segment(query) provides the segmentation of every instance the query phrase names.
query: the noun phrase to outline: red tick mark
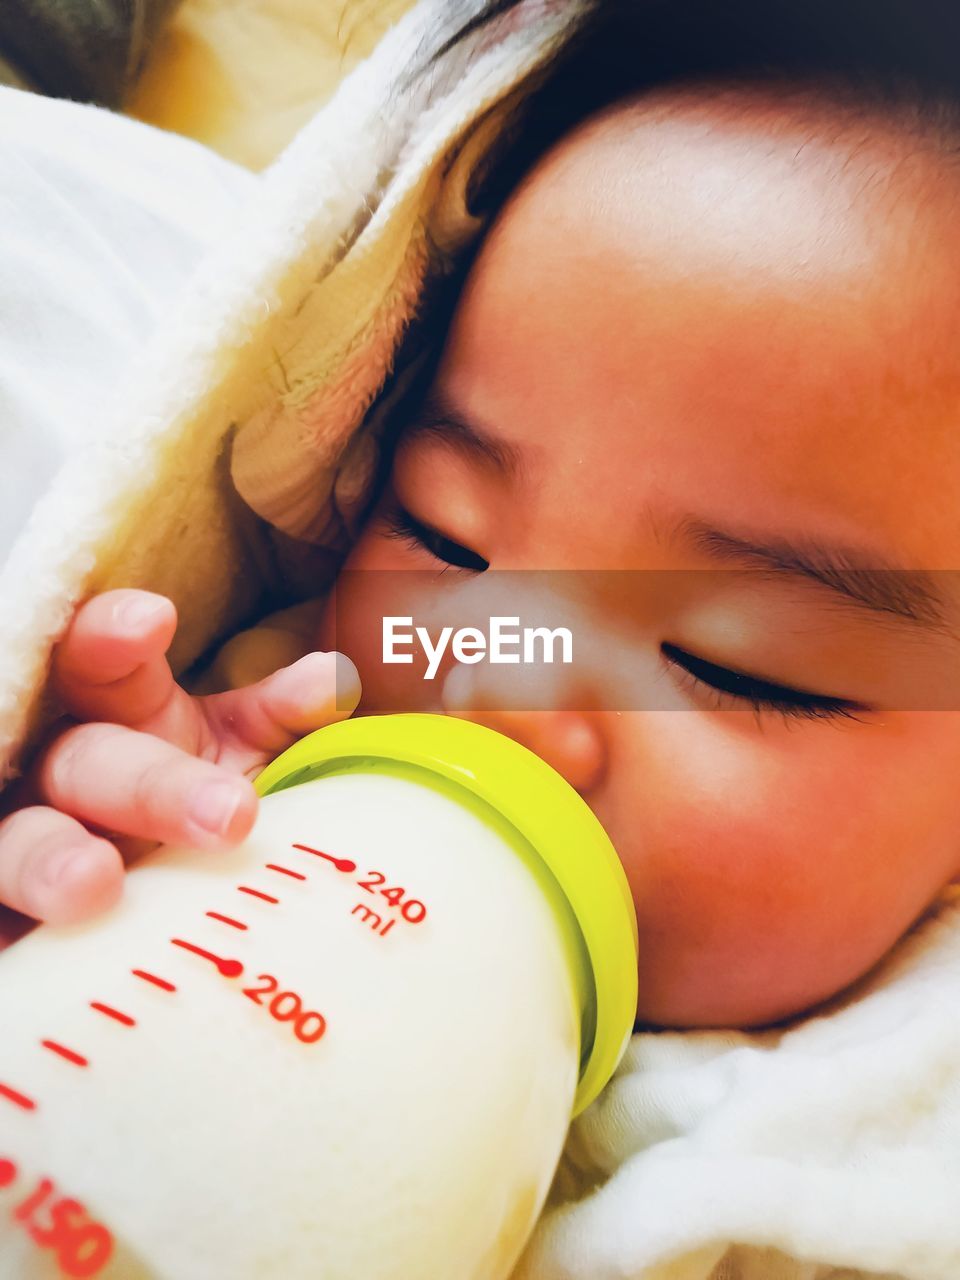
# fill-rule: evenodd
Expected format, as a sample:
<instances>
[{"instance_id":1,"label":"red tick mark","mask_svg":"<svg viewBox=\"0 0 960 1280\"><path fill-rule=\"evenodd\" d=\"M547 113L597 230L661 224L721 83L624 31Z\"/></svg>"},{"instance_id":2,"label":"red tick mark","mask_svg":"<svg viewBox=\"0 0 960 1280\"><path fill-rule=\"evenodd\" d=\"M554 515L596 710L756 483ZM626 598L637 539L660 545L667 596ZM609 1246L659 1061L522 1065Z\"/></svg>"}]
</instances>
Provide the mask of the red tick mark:
<instances>
[{"instance_id":1,"label":"red tick mark","mask_svg":"<svg viewBox=\"0 0 960 1280\"><path fill-rule=\"evenodd\" d=\"M0 1188L4 1188L10 1185L15 1179L17 1175L17 1167L9 1160L4 1159L0 1161Z\"/></svg>"},{"instance_id":2,"label":"red tick mark","mask_svg":"<svg viewBox=\"0 0 960 1280\"><path fill-rule=\"evenodd\" d=\"M309 846L302 844L296 843L291 847L327 860L332 863L338 871L346 873L352 873L357 869L356 863L347 859L339 858Z\"/></svg>"},{"instance_id":3,"label":"red tick mark","mask_svg":"<svg viewBox=\"0 0 960 1280\"><path fill-rule=\"evenodd\" d=\"M42 1046L77 1066L86 1067L90 1064L86 1058L72 1050L53 1041L45 1040L41 1042Z\"/></svg>"},{"instance_id":4,"label":"red tick mark","mask_svg":"<svg viewBox=\"0 0 960 1280\"><path fill-rule=\"evenodd\" d=\"M89 1007L115 1020L123 1025L132 1027L136 1025L135 1020L130 1016L102 1003L96 1002L91 1002Z\"/></svg>"},{"instance_id":5,"label":"red tick mark","mask_svg":"<svg viewBox=\"0 0 960 1280\"><path fill-rule=\"evenodd\" d=\"M237 977L243 973L243 966L241 962L235 959L225 959L184 940L173 938L171 943L212 962L224 977Z\"/></svg>"},{"instance_id":6,"label":"red tick mark","mask_svg":"<svg viewBox=\"0 0 960 1280\"><path fill-rule=\"evenodd\" d=\"M248 925L232 918L213 911L205 913L208 917L240 930L248 930Z\"/></svg>"},{"instance_id":7,"label":"red tick mark","mask_svg":"<svg viewBox=\"0 0 960 1280\"><path fill-rule=\"evenodd\" d=\"M151 973L137 969L131 971L133 975L151 984L169 992L176 992L177 989L175 985Z\"/></svg>"},{"instance_id":8,"label":"red tick mark","mask_svg":"<svg viewBox=\"0 0 960 1280\"><path fill-rule=\"evenodd\" d=\"M25 1110L35 1110L37 1105L33 1100L14 1089L0 1082L0 1095L6 1098L11 1102Z\"/></svg>"},{"instance_id":9,"label":"red tick mark","mask_svg":"<svg viewBox=\"0 0 960 1280\"><path fill-rule=\"evenodd\" d=\"M271 904L279 904L279 899L260 891L250 887L241 885L237 887L239 891L267 902Z\"/></svg>"},{"instance_id":10,"label":"red tick mark","mask_svg":"<svg viewBox=\"0 0 960 1280\"><path fill-rule=\"evenodd\" d=\"M275 864L265 864L267 869L283 874L287 876L304 882L308 878L302 874L282 866Z\"/></svg>"}]
</instances>

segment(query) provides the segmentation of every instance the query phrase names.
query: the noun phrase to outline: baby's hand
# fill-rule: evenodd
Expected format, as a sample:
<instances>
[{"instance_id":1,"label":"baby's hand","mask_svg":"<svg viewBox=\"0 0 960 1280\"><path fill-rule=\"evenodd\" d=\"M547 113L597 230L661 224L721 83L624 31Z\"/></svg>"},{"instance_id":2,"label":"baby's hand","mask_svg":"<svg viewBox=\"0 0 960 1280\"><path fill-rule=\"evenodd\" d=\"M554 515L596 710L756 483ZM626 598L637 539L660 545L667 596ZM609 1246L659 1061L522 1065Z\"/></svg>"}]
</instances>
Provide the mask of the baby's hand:
<instances>
[{"instance_id":1,"label":"baby's hand","mask_svg":"<svg viewBox=\"0 0 960 1280\"><path fill-rule=\"evenodd\" d=\"M112 905L122 891L123 852L157 842L184 842L203 848L226 847L244 838L254 821L258 801L251 780L267 762L305 733L349 715L359 699L359 679L353 665L342 654L313 652L248 688L194 698L176 683L165 657L177 625L175 605L163 596L135 590L115 590L93 598L79 609L53 657L53 678L65 707L80 723L60 732L44 751L33 773L14 791L14 809L0 823L0 903L23 916L54 923L78 922ZM24 931L27 922L5 915L0 921L0 944Z\"/></svg>"}]
</instances>

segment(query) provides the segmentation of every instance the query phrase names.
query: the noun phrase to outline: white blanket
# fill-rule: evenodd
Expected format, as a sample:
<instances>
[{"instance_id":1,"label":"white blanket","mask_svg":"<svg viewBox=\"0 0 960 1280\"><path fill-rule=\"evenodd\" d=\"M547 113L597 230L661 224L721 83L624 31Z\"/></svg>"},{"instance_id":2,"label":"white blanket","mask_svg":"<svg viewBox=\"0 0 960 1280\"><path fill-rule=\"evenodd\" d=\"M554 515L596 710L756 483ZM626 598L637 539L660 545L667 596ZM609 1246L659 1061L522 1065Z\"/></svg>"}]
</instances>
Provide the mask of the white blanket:
<instances>
[{"instance_id":1,"label":"white blanket","mask_svg":"<svg viewBox=\"0 0 960 1280\"><path fill-rule=\"evenodd\" d=\"M99 130L108 155L118 122L85 111L86 147L66 226L88 199L113 228L105 242L81 238L71 278L67 242L43 214L36 244L21 217L24 261L39 263L56 247L48 299L36 307L36 342L16 378L22 406L2 442L14 476L40 464L30 452L31 412L51 440L65 421L64 399L86 406L77 423L100 443L78 450L38 504L0 579L0 744L9 768L36 719L46 654L75 601L86 591L124 581L172 592L186 616L183 663L233 628L252 599L249 579L278 570L282 545L240 502L230 475L263 517L322 544L334 509L345 519L359 505L372 457L369 406L380 396L431 264L451 262L478 229L464 199L470 176L503 123L503 103L579 17L579 0L521 3L501 16L484 0L422 0L255 189L235 230L190 214L192 195L225 183L236 208L243 194L220 162L169 138L163 188L132 202L95 162ZM819 1280L860 1275L960 1280L960 910L947 899L873 976L828 1012L777 1032L637 1035L616 1079L573 1131L551 1201L515 1280ZM100 390L167 309L175 271L158 270L148 212L157 208L157 246L179 220L164 197L180 190L186 244L226 237L206 255L176 314L158 324L109 423L94 420ZM97 263L95 302L132 319L129 340L86 356L78 326L49 322L59 280L80 280ZM0 366L28 348L28 333L0 326ZM451 54L443 42L472 15L490 18ZM323 519L316 529L296 483L306 474ZM109 252L126 241L127 216L136 220L136 253ZM8 263L3 274L18 289L18 274ZM70 310L89 285L72 288Z\"/></svg>"},{"instance_id":2,"label":"white blanket","mask_svg":"<svg viewBox=\"0 0 960 1280\"><path fill-rule=\"evenodd\" d=\"M810 1280L863 1273L923 1280L958 1280L960 1269L960 897L949 890L933 913L872 976L825 1011L777 1032L635 1035L617 1077L573 1129L553 1200L515 1280Z\"/></svg>"},{"instance_id":3,"label":"white blanket","mask_svg":"<svg viewBox=\"0 0 960 1280\"><path fill-rule=\"evenodd\" d=\"M113 391L202 256L236 214L256 180L251 174L182 139L86 106L0 87L0 449L0 564L31 510L68 458L105 435Z\"/></svg>"}]
</instances>

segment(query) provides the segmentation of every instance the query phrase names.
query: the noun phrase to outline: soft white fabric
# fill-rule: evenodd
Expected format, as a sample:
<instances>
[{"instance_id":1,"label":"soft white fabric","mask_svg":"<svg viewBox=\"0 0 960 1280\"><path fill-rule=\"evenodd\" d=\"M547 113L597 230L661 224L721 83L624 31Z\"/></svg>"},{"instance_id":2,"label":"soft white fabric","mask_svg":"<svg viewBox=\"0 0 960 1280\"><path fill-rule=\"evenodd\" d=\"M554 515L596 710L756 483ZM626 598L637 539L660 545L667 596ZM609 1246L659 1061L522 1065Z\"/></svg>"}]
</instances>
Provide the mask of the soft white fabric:
<instances>
[{"instance_id":1,"label":"soft white fabric","mask_svg":"<svg viewBox=\"0 0 960 1280\"><path fill-rule=\"evenodd\" d=\"M102 436L113 390L202 255L233 221L256 178L199 146L93 107L0 87L0 563L30 511L68 455Z\"/></svg>"},{"instance_id":2,"label":"soft white fabric","mask_svg":"<svg viewBox=\"0 0 960 1280\"><path fill-rule=\"evenodd\" d=\"M615 1080L573 1129L551 1206L515 1280L809 1280L857 1274L905 1276L913 1280L958 1280L960 1268L960 899L950 889L935 910L868 980L824 1012L781 1031L636 1035Z\"/></svg>"}]
</instances>

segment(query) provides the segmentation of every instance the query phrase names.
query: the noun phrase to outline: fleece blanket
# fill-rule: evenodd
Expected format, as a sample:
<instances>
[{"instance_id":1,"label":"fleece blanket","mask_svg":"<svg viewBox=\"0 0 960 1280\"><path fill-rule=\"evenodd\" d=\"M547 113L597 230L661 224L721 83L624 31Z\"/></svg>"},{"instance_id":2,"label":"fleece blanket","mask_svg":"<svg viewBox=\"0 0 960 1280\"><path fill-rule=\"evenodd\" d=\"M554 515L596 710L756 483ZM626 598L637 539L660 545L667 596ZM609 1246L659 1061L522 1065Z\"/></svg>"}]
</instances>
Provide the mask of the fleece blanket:
<instances>
[{"instance_id":1,"label":"fleece blanket","mask_svg":"<svg viewBox=\"0 0 960 1280\"><path fill-rule=\"evenodd\" d=\"M364 513L382 432L429 352L432 308L486 223L477 183L528 95L556 72L590 11L585 0L420 0L261 179L147 339L90 446L76 452L34 507L0 573L0 765L7 778L20 768L50 711L44 684L50 648L83 595L115 585L142 585L173 596L183 621L173 660L183 670L278 601L316 593L332 576ZM832 1006L791 1026L761 1033L636 1035L614 1082L574 1127L543 1219L516 1274L516 1280L834 1280L858 1276L953 1280L960 1275L960 1058L960 909L949 893L877 971Z\"/></svg>"},{"instance_id":2,"label":"fleece blanket","mask_svg":"<svg viewBox=\"0 0 960 1280\"><path fill-rule=\"evenodd\" d=\"M818 1015L763 1033L712 1032L635 1035L615 1080L572 1130L549 1208L514 1280L795 1280L846 1280L865 1275L930 1280L960 1276L960 1225L955 1207L960 1183L960 1023L955 1014L960 976L960 892L948 890L930 917L907 938L876 973Z\"/></svg>"}]
</instances>

